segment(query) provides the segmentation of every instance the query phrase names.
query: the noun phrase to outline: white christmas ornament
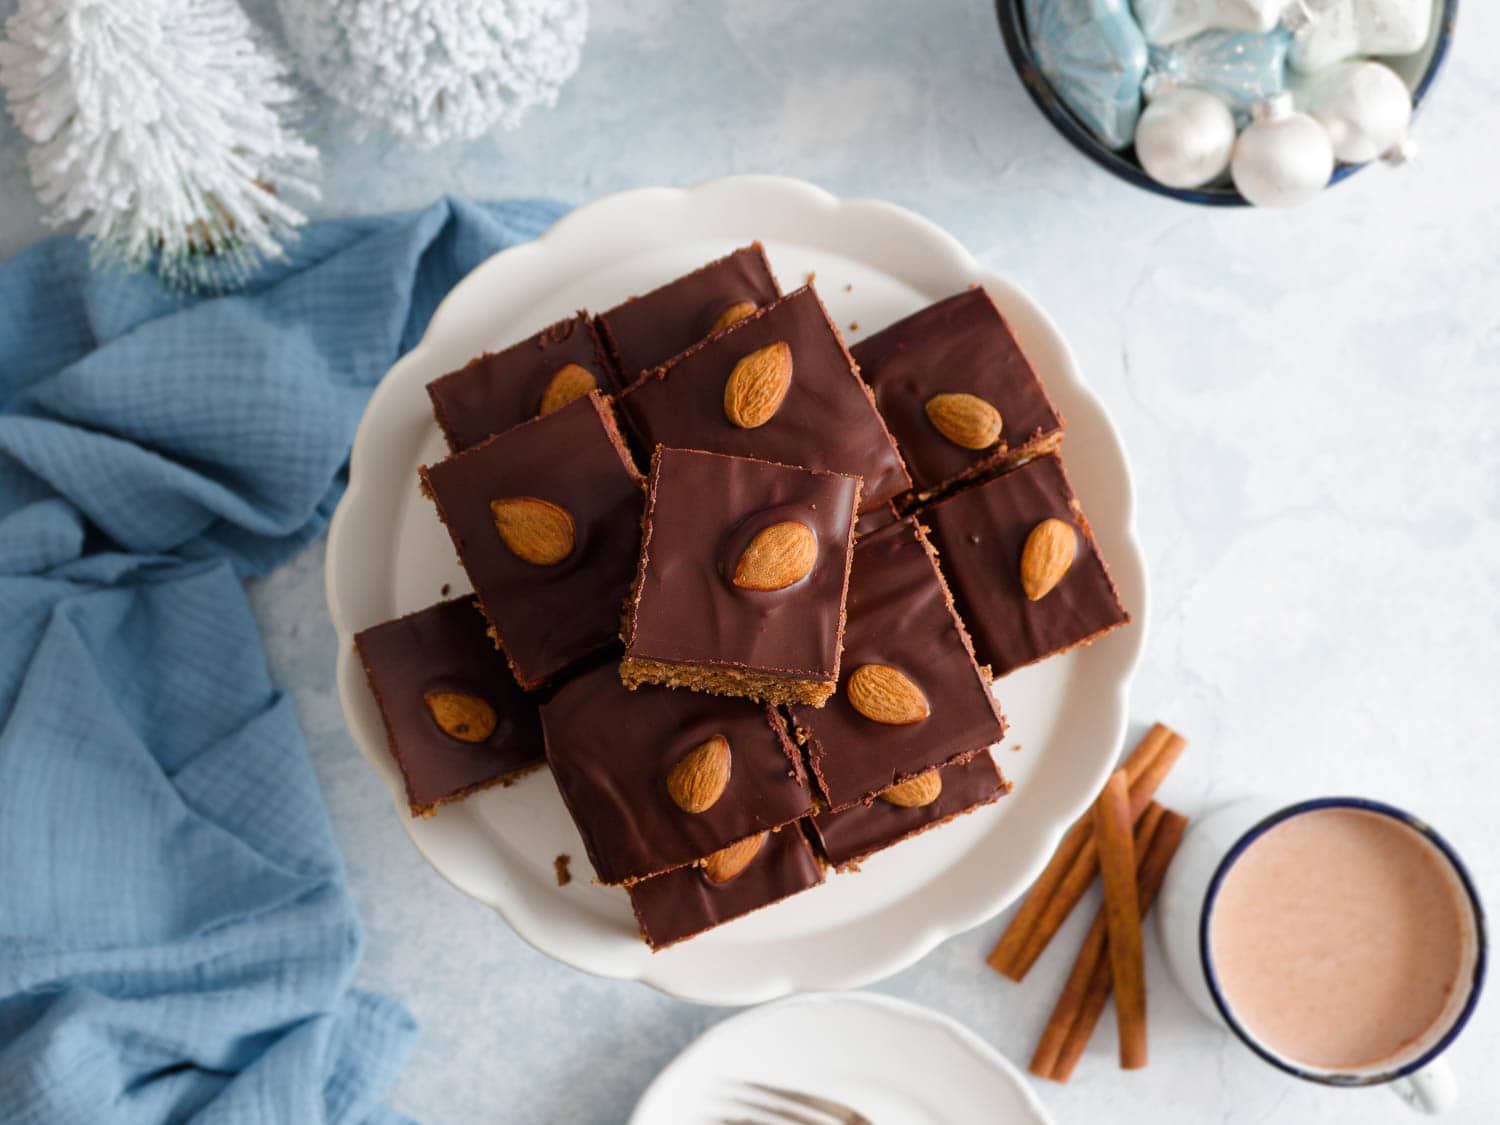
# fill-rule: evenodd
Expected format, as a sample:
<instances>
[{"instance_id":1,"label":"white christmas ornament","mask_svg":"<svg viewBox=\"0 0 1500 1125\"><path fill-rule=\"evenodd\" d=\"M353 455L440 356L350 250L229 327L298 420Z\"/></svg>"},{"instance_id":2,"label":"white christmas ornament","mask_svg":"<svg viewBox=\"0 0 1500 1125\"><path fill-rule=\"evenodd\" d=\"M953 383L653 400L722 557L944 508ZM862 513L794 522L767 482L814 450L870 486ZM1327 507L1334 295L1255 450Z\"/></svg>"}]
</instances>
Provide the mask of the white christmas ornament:
<instances>
[{"instance_id":1,"label":"white christmas ornament","mask_svg":"<svg viewBox=\"0 0 1500 1125\"><path fill-rule=\"evenodd\" d=\"M1232 112L1222 98L1206 91L1189 87L1171 87L1161 91L1142 113L1135 136L1135 150L1140 163L1153 179L1169 187L1184 188L1198 187L1219 177L1227 169L1236 139L1236 130Z\"/></svg>"},{"instance_id":2,"label":"white christmas ornament","mask_svg":"<svg viewBox=\"0 0 1500 1125\"><path fill-rule=\"evenodd\" d=\"M1302 0L1310 17L1297 30L1289 56L1292 67L1303 72L1317 71L1343 59L1358 55L1401 56L1419 51L1426 42L1432 21L1433 0Z\"/></svg>"},{"instance_id":3,"label":"white christmas ornament","mask_svg":"<svg viewBox=\"0 0 1500 1125\"><path fill-rule=\"evenodd\" d=\"M1334 164L1331 142L1324 127L1310 116L1294 111L1291 95L1282 93L1256 107L1254 120L1238 137L1231 161L1231 176L1240 194L1254 205L1265 207L1288 207L1304 203L1317 195L1328 183Z\"/></svg>"},{"instance_id":4,"label":"white christmas ornament","mask_svg":"<svg viewBox=\"0 0 1500 1125\"><path fill-rule=\"evenodd\" d=\"M340 103L420 145L473 139L498 126L514 127L533 105L554 105L560 85L576 71L587 28L587 0L278 0L284 26L309 78Z\"/></svg>"},{"instance_id":5,"label":"white christmas ornament","mask_svg":"<svg viewBox=\"0 0 1500 1125\"><path fill-rule=\"evenodd\" d=\"M1149 42L1156 45L1170 44L1208 30L1230 30L1252 32L1268 32L1276 26L1290 0L1134 0L1133 6L1136 17Z\"/></svg>"},{"instance_id":6,"label":"white christmas ornament","mask_svg":"<svg viewBox=\"0 0 1500 1125\"><path fill-rule=\"evenodd\" d=\"M78 226L100 260L137 268L153 261L164 282L190 286L230 284L244 277L261 258L281 256L281 243L305 217L285 200L288 195L312 196L316 152L286 126L278 112L295 96L278 61L255 40L253 27L234 0L22 0L5 24L7 39L0 43L0 84L6 88L10 116L34 146L27 156L31 178L49 224Z\"/></svg>"},{"instance_id":7,"label":"white christmas ornament","mask_svg":"<svg viewBox=\"0 0 1500 1125\"><path fill-rule=\"evenodd\" d=\"M1299 83L1294 92L1298 107L1317 119L1329 133L1336 159L1351 164L1365 163L1381 156L1401 162L1409 155L1408 131L1412 113L1411 91L1394 71L1380 63L1368 60L1347 60L1317 73Z\"/></svg>"}]
</instances>

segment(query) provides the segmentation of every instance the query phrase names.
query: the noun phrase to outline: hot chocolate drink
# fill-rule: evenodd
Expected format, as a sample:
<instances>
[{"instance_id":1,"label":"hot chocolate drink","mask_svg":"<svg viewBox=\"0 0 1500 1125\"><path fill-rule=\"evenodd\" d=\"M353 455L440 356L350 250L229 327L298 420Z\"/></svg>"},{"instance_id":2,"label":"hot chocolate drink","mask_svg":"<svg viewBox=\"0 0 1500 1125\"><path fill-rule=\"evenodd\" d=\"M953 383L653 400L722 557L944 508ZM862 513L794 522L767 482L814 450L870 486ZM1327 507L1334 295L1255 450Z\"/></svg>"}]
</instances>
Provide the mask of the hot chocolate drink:
<instances>
[{"instance_id":1,"label":"hot chocolate drink","mask_svg":"<svg viewBox=\"0 0 1500 1125\"><path fill-rule=\"evenodd\" d=\"M1392 816L1346 807L1328 807L1296 814L1266 831L1241 854L1227 872L1214 903L1209 934L1212 966L1223 999L1243 1029L1265 1048L1291 1062L1328 1071L1363 1071L1402 1062L1417 1054L1451 1024L1463 1002L1478 950L1474 919L1462 885L1443 853L1416 831Z\"/></svg>"}]
</instances>

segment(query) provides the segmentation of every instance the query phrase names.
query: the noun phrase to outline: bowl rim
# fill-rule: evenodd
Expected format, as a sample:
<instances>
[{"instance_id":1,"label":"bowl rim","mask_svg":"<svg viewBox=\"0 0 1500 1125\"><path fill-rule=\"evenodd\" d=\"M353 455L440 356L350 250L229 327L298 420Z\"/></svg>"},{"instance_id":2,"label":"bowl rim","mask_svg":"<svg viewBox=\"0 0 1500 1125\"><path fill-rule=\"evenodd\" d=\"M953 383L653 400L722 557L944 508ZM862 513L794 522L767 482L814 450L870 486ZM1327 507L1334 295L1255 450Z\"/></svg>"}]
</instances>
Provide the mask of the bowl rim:
<instances>
[{"instance_id":1,"label":"bowl rim","mask_svg":"<svg viewBox=\"0 0 1500 1125\"><path fill-rule=\"evenodd\" d=\"M1251 205L1232 185L1180 189L1161 184L1150 177L1139 165L1124 155L1132 149L1111 150L1098 141L1063 102L1031 56L1022 0L996 0L997 17L1008 54L1025 90L1042 113L1075 149L1109 172L1139 188L1177 200L1209 206L1242 207ZM1432 55L1412 91L1413 113L1420 106L1447 57L1457 16L1458 0L1437 0L1439 12ZM1367 165L1337 163L1328 185L1338 184Z\"/></svg>"}]
</instances>

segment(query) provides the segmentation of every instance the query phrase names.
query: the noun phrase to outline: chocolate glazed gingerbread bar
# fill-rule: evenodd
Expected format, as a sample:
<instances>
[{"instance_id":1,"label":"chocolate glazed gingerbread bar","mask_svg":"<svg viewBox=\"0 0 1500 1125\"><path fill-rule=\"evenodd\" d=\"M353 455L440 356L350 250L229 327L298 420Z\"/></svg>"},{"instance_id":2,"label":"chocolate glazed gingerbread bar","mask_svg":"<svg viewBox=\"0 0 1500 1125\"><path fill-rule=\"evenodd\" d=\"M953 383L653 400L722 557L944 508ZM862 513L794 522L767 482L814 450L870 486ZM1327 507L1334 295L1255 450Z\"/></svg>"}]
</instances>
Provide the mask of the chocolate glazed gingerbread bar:
<instances>
[{"instance_id":1,"label":"chocolate glazed gingerbread bar","mask_svg":"<svg viewBox=\"0 0 1500 1125\"><path fill-rule=\"evenodd\" d=\"M597 317L598 328L626 382L663 363L715 332L776 300L780 292L758 241L650 292L631 299Z\"/></svg>"},{"instance_id":2,"label":"chocolate glazed gingerbread bar","mask_svg":"<svg viewBox=\"0 0 1500 1125\"><path fill-rule=\"evenodd\" d=\"M730 846L796 820L810 812L811 799L797 754L780 715L772 708L749 701L649 686L630 692L609 663L571 679L542 709L547 758L565 803L577 825L598 879L605 884L626 884L707 859Z\"/></svg>"},{"instance_id":3,"label":"chocolate glazed gingerbread bar","mask_svg":"<svg viewBox=\"0 0 1500 1125\"><path fill-rule=\"evenodd\" d=\"M580 311L574 317L557 323L500 352L482 355L458 370L440 377L426 385L436 419L452 452L462 451L527 420L546 415L593 390L616 391L618 382L604 348L587 313Z\"/></svg>"},{"instance_id":4,"label":"chocolate glazed gingerbread bar","mask_svg":"<svg viewBox=\"0 0 1500 1125\"><path fill-rule=\"evenodd\" d=\"M979 753L965 761L928 772L894 790L888 791L870 804L857 804L843 810L816 814L809 822L822 854L835 868L852 869L868 856L995 801L1009 793L1011 788L988 753Z\"/></svg>"},{"instance_id":5,"label":"chocolate glazed gingerbread bar","mask_svg":"<svg viewBox=\"0 0 1500 1125\"><path fill-rule=\"evenodd\" d=\"M925 499L951 485L1056 449L1063 437L1064 423L996 305L982 288L973 288L933 304L853 346L852 353L904 457L919 499Z\"/></svg>"},{"instance_id":6,"label":"chocolate glazed gingerbread bar","mask_svg":"<svg viewBox=\"0 0 1500 1125\"><path fill-rule=\"evenodd\" d=\"M860 541L855 548L847 612L848 619L839 690L821 710L795 705L790 710L796 733L827 807L837 809L863 802L939 767L972 757L1003 738L1004 724L984 673L979 669L923 532L909 517Z\"/></svg>"},{"instance_id":7,"label":"chocolate glazed gingerbread bar","mask_svg":"<svg viewBox=\"0 0 1500 1125\"><path fill-rule=\"evenodd\" d=\"M616 641L620 611L634 574L640 539L641 479L616 428L609 402L595 391L550 414L518 426L420 471L424 489L434 503L498 643L504 650L517 681L528 690L538 688L575 663Z\"/></svg>"},{"instance_id":8,"label":"chocolate glazed gingerbread bar","mask_svg":"<svg viewBox=\"0 0 1500 1125\"><path fill-rule=\"evenodd\" d=\"M952 585L959 610L970 629L978 659L990 665L997 676L1089 642L1130 621L1059 459L1049 454L984 483L973 485L923 510L920 517L931 529L943 571Z\"/></svg>"},{"instance_id":9,"label":"chocolate glazed gingerbread bar","mask_svg":"<svg viewBox=\"0 0 1500 1125\"><path fill-rule=\"evenodd\" d=\"M414 816L429 816L438 806L496 784L507 783L543 764L542 732L535 699L526 696L507 671L504 660L487 635L486 622L471 598L463 597L364 630L355 636L355 644L386 728L389 748L403 776L410 809Z\"/></svg>"},{"instance_id":10,"label":"chocolate glazed gingerbread bar","mask_svg":"<svg viewBox=\"0 0 1500 1125\"><path fill-rule=\"evenodd\" d=\"M698 451L657 448L649 478L638 569L633 596L624 621L625 654L619 673L626 686L654 683L778 703L822 704L838 679L854 521L861 485L856 477Z\"/></svg>"},{"instance_id":11,"label":"chocolate glazed gingerbread bar","mask_svg":"<svg viewBox=\"0 0 1500 1125\"><path fill-rule=\"evenodd\" d=\"M719 855L712 863L681 868L631 885L628 890L643 939L656 951L823 883L824 872L797 823L775 831L762 833Z\"/></svg>"},{"instance_id":12,"label":"chocolate glazed gingerbread bar","mask_svg":"<svg viewBox=\"0 0 1500 1125\"><path fill-rule=\"evenodd\" d=\"M875 406L870 389L860 380L838 333L813 289L806 286L751 315L647 374L620 395L620 410L645 451L660 446L708 451L860 476L863 480L861 511L879 508L911 486L900 455Z\"/></svg>"}]
</instances>

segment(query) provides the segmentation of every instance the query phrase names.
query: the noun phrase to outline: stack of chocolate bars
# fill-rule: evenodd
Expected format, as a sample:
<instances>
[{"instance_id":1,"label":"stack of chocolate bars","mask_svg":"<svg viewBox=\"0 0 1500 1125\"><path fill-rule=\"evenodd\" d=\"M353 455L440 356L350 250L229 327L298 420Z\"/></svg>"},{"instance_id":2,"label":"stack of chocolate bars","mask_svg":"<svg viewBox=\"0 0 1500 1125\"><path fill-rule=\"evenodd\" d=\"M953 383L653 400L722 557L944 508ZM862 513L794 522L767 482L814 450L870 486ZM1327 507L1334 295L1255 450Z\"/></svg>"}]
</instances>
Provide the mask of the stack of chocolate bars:
<instances>
[{"instance_id":1,"label":"stack of chocolate bars","mask_svg":"<svg viewBox=\"0 0 1500 1125\"><path fill-rule=\"evenodd\" d=\"M452 455L419 472L474 593L372 628L355 638L415 815L547 764L578 827L599 882L627 888L645 940L657 950L823 882L827 869L850 869L876 851L999 798L1010 790L988 750L1005 734L991 679L1091 640L1128 621L1057 455L1064 424L989 295L973 287L906 318L848 350L811 284L783 296L758 243L595 317L584 312L431 382L428 392Z\"/></svg>"}]
</instances>

